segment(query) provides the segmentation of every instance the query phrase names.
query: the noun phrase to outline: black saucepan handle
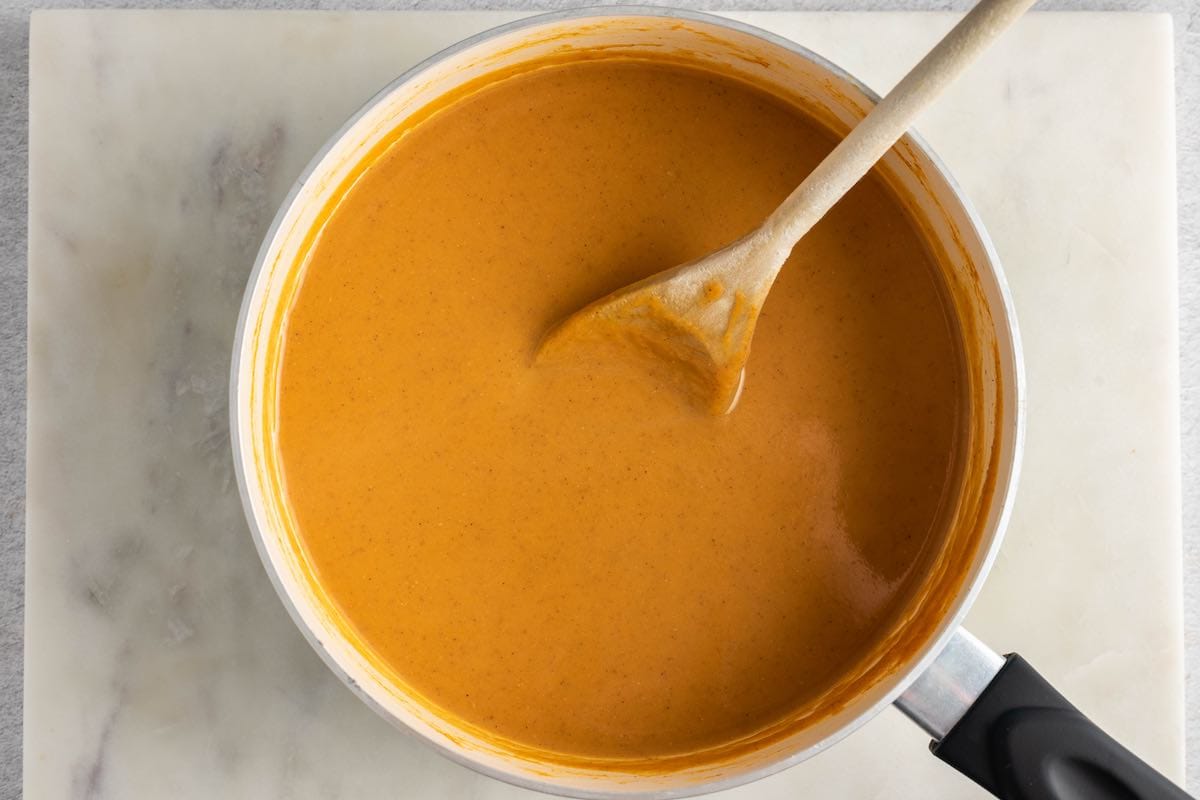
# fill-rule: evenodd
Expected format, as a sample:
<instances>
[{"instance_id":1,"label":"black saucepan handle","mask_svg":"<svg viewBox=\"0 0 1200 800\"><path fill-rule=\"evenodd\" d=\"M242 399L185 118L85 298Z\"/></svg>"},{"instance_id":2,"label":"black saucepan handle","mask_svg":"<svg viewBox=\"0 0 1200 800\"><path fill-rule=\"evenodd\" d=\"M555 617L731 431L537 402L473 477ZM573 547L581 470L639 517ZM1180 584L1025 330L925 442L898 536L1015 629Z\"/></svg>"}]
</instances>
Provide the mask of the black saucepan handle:
<instances>
[{"instance_id":1,"label":"black saucepan handle","mask_svg":"<svg viewBox=\"0 0 1200 800\"><path fill-rule=\"evenodd\" d=\"M1187 800L1188 795L1110 737L1065 699L1019 655L1008 655L1003 666L957 723L939 740L930 745L934 754L1001 799L1014 800Z\"/></svg>"}]
</instances>

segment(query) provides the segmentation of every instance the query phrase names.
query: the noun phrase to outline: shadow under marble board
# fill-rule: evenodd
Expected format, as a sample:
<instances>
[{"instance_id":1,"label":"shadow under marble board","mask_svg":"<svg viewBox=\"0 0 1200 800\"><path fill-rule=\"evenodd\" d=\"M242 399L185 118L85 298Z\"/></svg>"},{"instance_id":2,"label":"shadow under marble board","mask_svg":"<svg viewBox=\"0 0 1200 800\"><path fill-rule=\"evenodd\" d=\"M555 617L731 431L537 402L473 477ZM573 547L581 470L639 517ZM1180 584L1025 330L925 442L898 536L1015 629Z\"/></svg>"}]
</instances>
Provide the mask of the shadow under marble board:
<instances>
[{"instance_id":1,"label":"shadow under marble board","mask_svg":"<svg viewBox=\"0 0 1200 800\"><path fill-rule=\"evenodd\" d=\"M505 13L48 12L34 14L31 35L29 406L25 787L29 798L358 798L509 797L525 794L449 763L388 726L351 695L308 648L274 594L248 536L233 479L227 429L227 376L231 341L242 290L263 233L292 181L319 146L360 104L407 66L455 40L515 16ZM1008 541L969 621L998 650L1019 649L1099 722L1173 778L1182 773L1182 686L1171 35L1169 18L1149 15L1035 14L1025 18L918 126L975 201L1008 270L1025 338L1030 402L1026 465ZM926 754L924 736L891 709L833 750L782 774L728 794L739 797L965 798L979 790ZM795 39L884 90L956 19L951 14L732 14Z\"/></svg>"}]
</instances>

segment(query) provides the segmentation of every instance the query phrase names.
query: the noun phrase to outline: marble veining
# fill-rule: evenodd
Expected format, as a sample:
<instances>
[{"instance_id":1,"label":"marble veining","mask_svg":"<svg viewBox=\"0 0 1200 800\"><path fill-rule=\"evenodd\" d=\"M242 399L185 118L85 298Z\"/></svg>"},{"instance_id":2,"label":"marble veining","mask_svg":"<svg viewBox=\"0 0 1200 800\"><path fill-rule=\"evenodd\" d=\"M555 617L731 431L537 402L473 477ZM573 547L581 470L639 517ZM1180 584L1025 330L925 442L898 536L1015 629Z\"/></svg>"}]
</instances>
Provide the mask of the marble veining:
<instances>
[{"instance_id":1,"label":"marble veining","mask_svg":"<svg viewBox=\"0 0 1200 800\"><path fill-rule=\"evenodd\" d=\"M228 355L244 282L275 208L310 156L356 107L410 63L463 36L515 16L507 13L328 14L65 12L35 15L31 36L30 297L25 785L28 798L502 798L528 794L453 765L387 725L352 696L312 653L283 610L253 550L233 482L227 426ZM1000 649L1018 649L1116 735L1174 776L1183 772L1173 176L1169 20L1154 16L1033 15L982 62L920 125L979 207L1008 269L1026 339L1031 400L1027 463L1010 538L970 620L973 629ZM871 798L978 796L970 784L926 755L921 732L890 711L812 762L728 795L765 798L832 796ZM797 39L885 89L953 20L949 15L737 14Z\"/></svg>"}]
</instances>

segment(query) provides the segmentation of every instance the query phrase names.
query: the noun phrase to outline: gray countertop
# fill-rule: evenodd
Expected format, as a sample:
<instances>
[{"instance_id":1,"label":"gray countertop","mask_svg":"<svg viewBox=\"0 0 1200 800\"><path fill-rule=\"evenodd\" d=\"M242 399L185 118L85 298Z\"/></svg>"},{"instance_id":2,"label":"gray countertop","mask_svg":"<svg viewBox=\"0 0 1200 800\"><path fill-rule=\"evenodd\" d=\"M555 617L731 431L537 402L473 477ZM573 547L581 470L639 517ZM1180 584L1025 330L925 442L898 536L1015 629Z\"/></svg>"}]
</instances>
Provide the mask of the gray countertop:
<instances>
[{"instance_id":1,"label":"gray countertop","mask_svg":"<svg viewBox=\"0 0 1200 800\"><path fill-rule=\"evenodd\" d=\"M36 4L23 0L0 0L0 797L20 797L22 688L26 319L26 198L28 14L31 8L43 6L281 8L337 9L472 8L549 9L588 3L507 0L444 0L430 4L414 0L373 0L285 2L278 0L220 0L214 3L166 0L116 1ZM1200 345L1200 4L1190 0L1043 0L1039 8L1066 10L1123 10L1172 12L1175 22L1179 191L1181 382L1182 397L1185 630L1187 653L1188 784L1193 792L1200 792L1200 679L1193 668L1200 667L1200 481ZM971 4L957 0L764 0L692 3L676 0L671 4L710 9L739 8L794 10L960 10Z\"/></svg>"}]
</instances>

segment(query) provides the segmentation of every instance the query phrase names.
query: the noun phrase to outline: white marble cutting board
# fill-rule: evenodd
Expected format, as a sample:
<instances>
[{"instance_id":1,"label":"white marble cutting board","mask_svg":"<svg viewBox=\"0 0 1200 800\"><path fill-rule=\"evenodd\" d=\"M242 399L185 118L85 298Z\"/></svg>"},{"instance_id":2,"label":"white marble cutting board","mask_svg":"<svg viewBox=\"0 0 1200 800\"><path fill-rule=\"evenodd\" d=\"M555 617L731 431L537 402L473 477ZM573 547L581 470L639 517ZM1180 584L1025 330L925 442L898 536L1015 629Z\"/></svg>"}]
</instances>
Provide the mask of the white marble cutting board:
<instances>
[{"instance_id":1,"label":"white marble cutting board","mask_svg":"<svg viewBox=\"0 0 1200 800\"><path fill-rule=\"evenodd\" d=\"M226 402L228 355L241 291L262 234L292 180L318 146L357 106L408 65L459 38L513 17L502 13L53 12L34 14L31 33L28 487L25 798L503 798L527 794L454 766L391 729L351 695L309 650L272 591L247 534L231 477ZM1008 271L1025 337L1030 401L1027 455L1010 535L969 624L999 650L1019 650L1092 716L1169 776L1182 777L1182 675L1173 123L1170 19L1165 15L1035 14L1022 21L918 126L980 209ZM808 763L726 796L746 798L967 798L982 793L925 752L926 738L891 709L848 740ZM884 91L953 21L951 14L732 14L800 41Z\"/></svg>"}]
</instances>

